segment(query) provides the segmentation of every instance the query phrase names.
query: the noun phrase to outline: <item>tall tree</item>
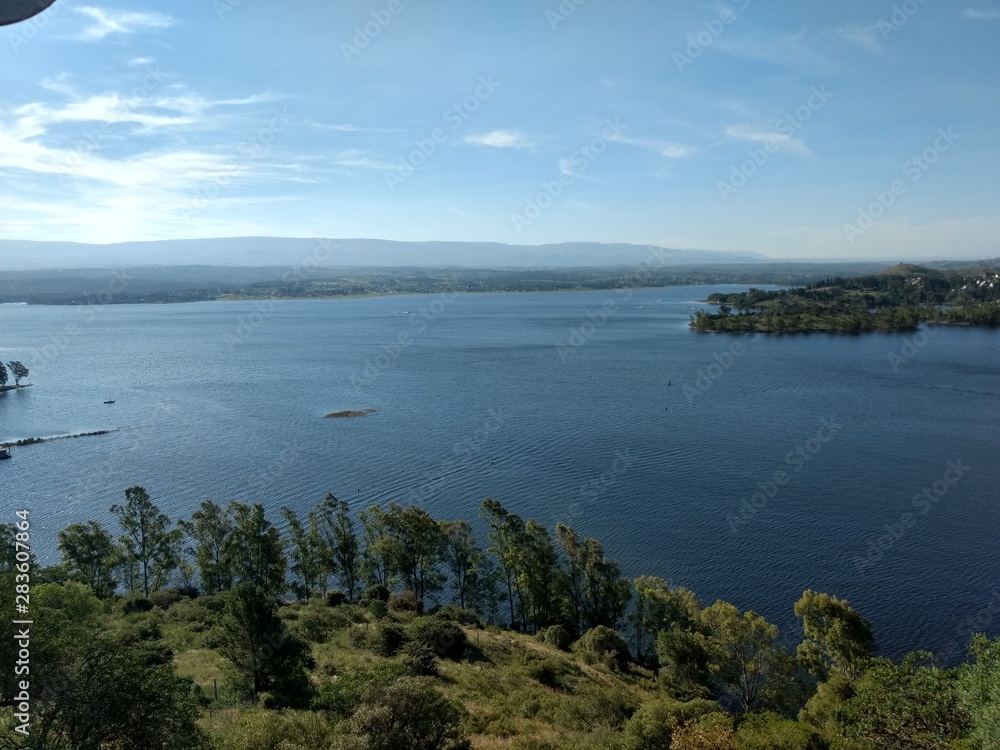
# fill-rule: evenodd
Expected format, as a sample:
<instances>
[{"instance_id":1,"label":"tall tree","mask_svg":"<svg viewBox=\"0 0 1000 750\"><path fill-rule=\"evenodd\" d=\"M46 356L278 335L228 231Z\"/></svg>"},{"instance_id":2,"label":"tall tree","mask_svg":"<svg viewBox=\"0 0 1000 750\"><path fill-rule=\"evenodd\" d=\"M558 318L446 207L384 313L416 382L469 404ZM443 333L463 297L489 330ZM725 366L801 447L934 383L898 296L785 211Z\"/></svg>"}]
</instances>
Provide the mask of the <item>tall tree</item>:
<instances>
[{"instance_id":1,"label":"tall tree","mask_svg":"<svg viewBox=\"0 0 1000 750\"><path fill-rule=\"evenodd\" d=\"M583 578L586 601L585 614L591 628L601 624L614 630L626 612L632 591L629 581L623 579L618 564L605 556L603 546L596 540L588 538L584 540L584 561Z\"/></svg>"},{"instance_id":2,"label":"tall tree","mask_svg":"<svg viewBox=\"0 0 1000 750\"><path fill-rule=\"evenodd\" d=\"M146 490L139 485L125 490L125 505L112 505L111 512L118 518L122 533L120 537L126 564L137 572L137 580L132 580L132 585L141 584L141 590L144 596L166 585L179 562L178 549L182 539L182 532L178 529L171 529L170 519L151 500Z\"/></svg>"},{"instance_id":3,"label":"tall tree","mask_svg":"<svg viewBox=\"0 0 1000 750\"><path fill-rule=\"evenodd\" d=\"M752 611L742 613L733 605L723 601L718 601L700 613L705 635L701 639L707 658L708 667L723 694L732 699L743 712L755 711L765 706L769 697L789 680L792 670L791 658L774 646L780 632L777 627Z\"/></svg>"},{"instance_id":4,"label":"tall tree","mask_svg":"<svg viewBox=\"0 0 1000 750\"><path fill-rule=\"evenodd\" d=\"M840 670L852 680L859 677L865 664L873 655L874 642L870 622L854 610L847 601L822 593L806 590L795 606L795 613L803 622L804 641L798 645L798 658L803 667L822 680L828 679L832 670Z\"/></svg>"},{"instance_id":5,"label":"tall tree","mask_svg":"<svg viewBox=\"0 0 1000 750\"><path fill-rule=\"evenodd\" d=\"M517 553L520 536L523 534L524 524L521 518L515 514L509 513L499 501L487 497L483 502L480 511L481 517L487 525L490 544L487 551L495 557L503 586L506 590L510 617L510 627L517 629L517 620L515 612L515 597L522 599L518 582Z\"/></svg>"},{"instance_id":6,"label":"tall tree","mask_svg":"<svg viewBox=\"0 0 1000 750\"><path fill-rule=\"evenodd\" d=\"M360 541L355 531L353 520L347 502L337 499L332 493L328 493L322 502L317 508L315 512L320 532L327 543L332 553L332 571L349 600L353 601L359 592L362 576L362 553Z\"/></svg>"},{"instance_id":7,"label":"tall tree","mask_svg":"<svg viewBox=\"0 0 1000 750\"><path fill-rule=\"evenodd\" d=\"M179 524L193 544L187 548L187 552L193 556L199 571L203 590L209 595L230 589L234 579L231 560L226 555L226 543L233 530L233 522L229 513L211 500L204 500L197 511L193 512L191 521L180 521Z\"/></svg>"},{"instance_id":8,"label":"tall tree","mask_svg":"<svg viewBox=\"0 0 1000 750\"><path fill-rule=\"evenodd\" d=\"M15 385L19 385L21 379L27 378L29 374L28 368L18 361L11 361L7 363L15 379Z\"/></svg>"},{"instance_id":9,"label":"tall tree","mask_svg":"<svg viewBox=\"0 0 1000 750\"><path fill-rule=\"evenodd\" d=\"M415 505L405 507L391 502L384 517L384 525L391 539L391 569L399 575L404 586L414 592L419 603L429 594L440 589L444 581L439 569L445 544L445 538L440 526L427 512Z\"/></svg>"},{"instance_id":10,"label":"tall tree","mask_svg":"<svg viewBox=\"0 0 1000 750\"><path fill-rule=\"evenodd\" d=\"M286 590L285 575L287 564L282 545L280 532L267 519L262 505L258 503L250 507L244 504L231 502L228 511L232 516L234 525L232 533L228 536L224 553L232 563L235 578L241 582L259 587L272 596L277 596Z\"/></svg>"},{"instance_id":11,"label":"tall tree","mask_svg":"<svg viewBox=\"0 0 1000 750\"><path fill-rule=\"evenodd\" d=\"M523 601L522 620L526 625L530 623L534 632L553 623L558 616L557 595L560 587L556 553L547 529L530 518L524 526L523 533L519 536L516 553L517 554L518 580L520 588L524 593Z\"/></svg>"},{"instance_id":12,"label":"tall tree","mask_svg":"<svg viewBox=\"0 0 1000 750\"><path fill-rule=\"evenodd\" d=\"M697 627L701 608L694 593L682 587L672 588L665 579L649 576L642 576L633 580L636 597L635 610L636 643L637 655L644 651L645 637L650 634L655 638L658 633L666 631L691 630Z\"/></svg>"},{"instance_id":13,"label":"tall tree","mask_svg":"<svg viewBox=\"0 0 1000 750\"><path fill-rule=\"evenodd\" d=\"M71 577L89 586L98 597L105 598L112 596L117 586L117 582L114 577L114 571L119 563L118 549L112 536L105 528L94 520L83 523L71 524L57 534L58 546Z\"/></svg>"},{"instance_id":14,"label":"tall tree","mask_svg":"<svg viewBox=\"0 0 1000 750\"><path fill-rule=\"evenodd\" d=\"M308 688L308 680L305 670L313 664L307 645L289 632L279 615L277 603L273 595L259 586L248 583L238 583L231 591L219 624L221 654L232 662L246 690L254 696L266 691L274 691L286 696L286 700L301 698Z\"/></svg>"},{"instance_id":15,"label":"tall tree","mask_svg":"<svg viewBox=\"0 0 1000 750\"><path fill-rule=\"evenodd\" d=\"M586 563L586 551L581 539L574 530L558 522L556 528L557 543L564 556L565 574L563 580L564 591L563 595L567 610L567 616L574 639L582 635L585 604L584 579L584 570Z\"/></svg>"},{"instance_id":16,"label":"tall tree","mask_svg":"<svg viewBox=\"0 0 1000 750\"><path fill-rule=\"evenodd\" d=\"M315 593L320 592L325 595L328 583L332 555L324 539L319 535L316 516L311 513L307 521L309 528L305 527L291 508L283 507L280 512L286 521L287 529L284 539L288 549L291 571L301 582L298 593L300 599L307 600Z\"/></svg>"},{"instance_id":17,"label":"tall tree","mask_svg":"<svg viewBox=\"0 0 1000 750\"><path fill-rule=\"evenodd\" d=\"M357 512L363 528L364 546L361 567L363 579L370 585L380 585L388 588L392 587L391 562L393 540L384 523L385 511L377 504L373 504L367 508Z\"/></svg>"},{"instance_id":18,"label":"tall tree","mask_svg":"<svg viewBox=\"0 0 1000 750\"><path fill-rule=\"evenodd\" d=\"M483 554L472 533L470 524L465 520L459 520L454 522L442 521L441 526L445 541L443 559L452 577L452 583L460 607L471 606L476 596L481 576L481 569Z\"/></svg>"}]
</instances>

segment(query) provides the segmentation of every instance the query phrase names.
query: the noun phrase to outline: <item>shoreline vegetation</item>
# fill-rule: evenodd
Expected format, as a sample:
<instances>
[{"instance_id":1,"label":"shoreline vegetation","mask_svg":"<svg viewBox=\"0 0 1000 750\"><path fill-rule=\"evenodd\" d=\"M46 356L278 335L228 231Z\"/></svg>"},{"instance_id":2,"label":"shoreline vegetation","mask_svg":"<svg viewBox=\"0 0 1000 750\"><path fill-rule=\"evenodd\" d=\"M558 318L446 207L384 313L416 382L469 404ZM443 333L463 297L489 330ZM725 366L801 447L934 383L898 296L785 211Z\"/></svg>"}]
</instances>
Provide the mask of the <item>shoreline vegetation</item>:
<instances>
[{"instance_id":1,"label":"shoreline vegetation","mask_svg":"<svg viewBox=\"0 0 1000 750\"><path fill-rule=\"evenodd\" d=\"M994 269L983 269L973 273L938 271L919 266L900 264L880 274L850 278L834 277L809 286L771 291L752 288L742 293L709 295L707 303L719 306L716 314L698 311L691 318L690 327L694 332L755 333L850 333L915 331L919 324L1000 327L1000 272Z\"/></svg>"},{"instance_id":2,"label":"shoreline vegetation","mask_svg":"<svg viewBox=\"0 0 1000 750\"><path fill-rule=\"evenodd\" d=\"M100 436L114 433L118 431L117 429L111 429L58 435L41 438L40 437L28 438L5 442L0 442L0 449L16 447L21 447L60 440L85 437Z\"/></svg>"},{"instance_id":3,"label":"shoreline vegetation","mask_svg":"<svg viewBox=\"0 0 1000 750\"><path fill-rule=\"evenodd\" d=\"M1000 714L1000 640L975 635L968 660L956 667L941 666L932 654L918 651L897 662L878 656L871 623L841 598L807 589L793 607L800 631L784 638L766 618L723 601L703 603L694 592L656 577L626 578L600 542L559 523L551 530L487 497L475 522L437 519L418 506L392 503L354 510L331 493L304 514L283 507L275 525L261 504L203 502L190 518L173 522L138 485L109 510L117 529L92 520L70 524L57 533L60 562L47 566L23 563L31 573L31 736L48 750L88 747L196 748L200 750L274 750L278 748L464 750L909 750L913 748L992 749ZM0 723L10 730L20 725L14 675L15 641L0 642ZM19 562L0 556L0 594L11 617ZM28 523L28 510L15 523L0 525L9 550ZM957 661L967 643L964 631L943 658ZM126 720L117 720L123 704L131 709Z\"/></svg>"},{"instance_id":4,"label":"shoreline vegetation","mask_svg":"<svg viewBox=\"0 0 1000 750\"><path fill-rule=\"evenodd\" d=\"M6 385L0 386L0 393L23 389L31 386L33 384L27 383L29 384L11 385Z\"/></svg>"}]
</instances>

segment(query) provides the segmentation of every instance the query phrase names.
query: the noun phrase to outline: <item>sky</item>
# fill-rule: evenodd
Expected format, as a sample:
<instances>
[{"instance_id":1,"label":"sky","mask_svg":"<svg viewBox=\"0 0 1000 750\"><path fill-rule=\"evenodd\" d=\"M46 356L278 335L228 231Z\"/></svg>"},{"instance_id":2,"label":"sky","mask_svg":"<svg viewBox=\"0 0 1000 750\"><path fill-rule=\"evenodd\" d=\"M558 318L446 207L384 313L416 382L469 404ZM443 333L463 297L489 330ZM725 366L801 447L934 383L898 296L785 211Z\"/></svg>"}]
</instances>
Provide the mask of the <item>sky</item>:
<instances>
[{"instance_id":1,"label":"sky","mask_svg":"<svg viewBox=\"0 0 1000 750\"><path fill-rule=\"evenodd\" d=\"M57 0L51 8L27 22L0 29L0 239L68 240L92 243L249 235L503 242L528 245L574 241L629 242L692 249L749 250L776 258L982 258L1000 256L1000 0L841 0L835 3L790 0L734 0L723 3L649 0L506 0L502 4L445 0L170 0Z\"/></svg>"}]
</instances>

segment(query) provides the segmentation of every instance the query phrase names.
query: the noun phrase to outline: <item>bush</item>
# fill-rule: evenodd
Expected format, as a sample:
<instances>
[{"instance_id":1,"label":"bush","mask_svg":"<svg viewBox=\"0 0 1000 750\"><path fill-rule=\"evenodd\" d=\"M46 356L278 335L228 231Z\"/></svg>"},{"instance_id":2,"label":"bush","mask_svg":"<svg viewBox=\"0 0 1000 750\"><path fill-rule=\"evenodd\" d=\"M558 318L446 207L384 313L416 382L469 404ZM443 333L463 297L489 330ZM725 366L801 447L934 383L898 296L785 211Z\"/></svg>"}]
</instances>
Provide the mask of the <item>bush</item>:
<instances>
[{"instance_id":1,"label":"bush","mask_svg":"<svg viewBox=\"0 0 1000 750\"><path fill-rule=\"evenodd\" d=\"M637 699L619 686L604 686L592 683L583 683L575 695L562 699L556 708L556 720L562 725L572 729L588 731L604 728L614 731L620 730L640 706Z\"/></svg>"},{"instance_id":2,"label":"bush","mask_svg":"<svg viewBox=\"0 0 1000 750\"><path fill-rule=\"evenodd\" d=\"M425 643L414 641L406 643L402 650L403 657L402 662L413 676L433 676L438 674L438 659L433 649Z\"/></svg>"},{"instance_id":3,"label":"bush","mask_svg":"<svg viewBox=\"0 0 1000 750\"><path fill-rule=\"evenodd\" d=\"M408 674L407 666L399 663L382 663L366 668L350 670L332 680L326 681L320 686L318 694L312 701L312 708L330 712L334 719L348 719L360 705L378 694L384 693L389 686Z\"/></svg>"},{"instance_id":4,"label":"bush","mask_svg":"<svg viewBox=\"0 0 1000 750\"><path fill-rule=\"evenodd\" d=\"M569 688L568 678L576 673L575 668L555 660L546 658L539 661L532 661L528 666L526 672L529 677L548 687L561 690Z\"/></svg>"},{"instance_id":5,"label":"bush","mask_svg":"<svg viewBox=\"0 0 1000 750\"><path fill-rule=\"evenodd\" d=\"M365 642L368 648L378 655L385 657L392 657L398 653L407 640L405 632L399 625L392 623L378 623L367 635Z\"/></svg>"},{"instance_id":6,"label":"bush","mask_svg":"<svg viewBox=\"0 0 1000 750\"><path fill-rule=\"evenodd\" d=\"M312 643L324 643L328 641L331 633L349 626L350 622L341 612L332 610L317 603L304 606L299 612L293 630L305 640Z\"/></svg>"},{"instance_id":7,"label":"bush","mask_svg":"<svg viewBox=\"0 0 1000 750\"><path fill-rule=\"evenodd\" d=\"M464 715L462 707L447 699L437 690L421 678L402 678L360 707L351 719L344 724L346 747L363 747L367 750L467 750L471 747L459 728Z\"/></svg>"},{"instance_id":8,"label":"bush","mask_svg":"<svg viewBox=\"0 0 1000 750\"><path fill-rule=\"evenodd\" d=\"M154 608L154 604L148 598L140 597L134 597L126 600L123 605L123 612L126 614L132 614L146 612Z\"/></svg>"},{"instance_id":9,"label":"bush","mask_svg":"<svg viewBox=\"0 0 1000 750\"><path fill-rule=\"evenodd\" d=\"M374 601L378 601L387 602L392 594L388 588L381 584L373 584L366 589L361 599L361 604L366 605Z\"/></svg>"},{"instance_id":10,"label":"bush","mask_svg":"<svg viewBox=\"0 0 1000 750\"><path fill-rule=\"evenodd\" d=\"M275 712L256 708L231 715L229 725L213 730L212 747L218 750L290 750L300 748L328 747L334 736L334 730L325 716L316 713L292 711Z\"/></svg>"},{"instance_id":11,"label":"bush","mask_svg":"<svg viewBox=\"0 0 1000 750\"><path fill-rule=\"evenodd\" d=\"M389 611L394 612L411 612L418 613L422 612L423 605L422 600L418 598L414 592L410 590L405 590L399 594L391 594L387 602Z\"/></svg>"},{"instance_id":12,"label":"bush","mask_svg":"<svg viewBox=\"0 0 1000 750\"><path fill-rule=\"evenodd\" d=\"M731 717L727 714L716 712L704 716L696 720L679 727L675 732L670 746L671 750L737 750Z\"/></svg>"},{"instance_id":13,"label":"bush","mask_svg":"<svg viewBox=\"0 0 1000 750\"><path fill-rule=\"evenodd\" d=\"M670 747L674 730L684 723L706 714L715 712L719 709L715 701L699 700L683 703L670 700L656 700L645 703L629 720L624 729L624 737L621 750L659 750Z\"/></svg>"},{"instance_id":14,"label":"bush","mask_svg":"<svg viewBox=\"0 0 1000 750\"><path fill-rule=\"evenodd\" d=\"M435 611L434 615L440 618L468 626L478 626L481 624L478 616L476 612L470 609L460 607L454 604L449 604Z\"/></svg>"},{"instance_id":15,"label":"bush","mask_svg":"<svg viewBox=\"0 0 1000 750\"><path fill-rule=\"evenodd\" d=\"M772 713L748 716L738 729L736 736L736 750L826 750L829 746L822 737L805 724L780 717Z\"/></svg>"},{"instance_id":16,"label":"bush","mask_svg":"<svg viewBox=\"0 0 1000 750\"><path fill-rule=\"evenodd\" d=\"M342 591L338 590L334 590L327 593L326 598L327 607L337 607L343 604L347 601L347 595Z\"/></svg>"},{"instance_id":17,"label":"bush","mask_svg":"<svg viewBox=\"0 0 1000 750\"><path fill-rule=\"evenodd\" d=\"M623 638L615 631L605 626L598 626L586 632L573 646L573 650L577 653L589 664L602 664L612 670L627 671L630 657L627 646Z\"/></svg>"},{"instance_id":18,"label":"bush","mask_svg":"<svg viewBox=\"0 0 1000 750\"><path fill-rule=\"evenodd\" d=\"M388 607L385 601L378 600L374 600L367 605L369 610L374 617L379 620L385 619L388 615Z\"/></svg>"},{"instance_id":19,"label":"bush","mask_svg":"<svg viewBox=\"0 0 1000 750\"><path fill-rule=\"evenodd\" d=\"M150 593L149 600L153 606L159 607L164 610L168 609L182 598L177 589L171 588L163 588Z\"/></svg>"},{"instance_id":20,"label":"bush","mask_svg":"<svg viewBox=\"0 0 1000 750\"><path fill-rule=\"evenodd\" d=\"M465 632L455 623L437 616L421 617L414 620L407 626L406 633L409 640L427 646L437 655L443 658L456 659L461 659L464 655L467 643Z\"/></svg>"},{"instance_id":21,"label":"bush","mask_svg":"<svg viewBox=\"0 0 1000 750\"><path fill-rule=\"evenodd\" d=\"M562 651L569 651L572 644L572 636L560 625L553 625L539 632L541 640L548 645L552 646Z\"/></svg>"}]
</instances>

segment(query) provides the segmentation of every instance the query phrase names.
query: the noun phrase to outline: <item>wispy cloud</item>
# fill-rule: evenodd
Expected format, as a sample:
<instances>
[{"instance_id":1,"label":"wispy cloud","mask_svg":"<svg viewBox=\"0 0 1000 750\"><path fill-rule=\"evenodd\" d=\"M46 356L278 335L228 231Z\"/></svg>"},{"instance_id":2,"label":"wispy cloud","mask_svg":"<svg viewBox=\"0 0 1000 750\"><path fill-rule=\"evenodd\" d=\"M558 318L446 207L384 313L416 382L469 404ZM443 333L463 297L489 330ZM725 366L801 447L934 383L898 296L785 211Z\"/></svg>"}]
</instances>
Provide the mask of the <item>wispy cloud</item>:
<instances>
[{"instance_id":1,"label":"wispy cloud","mask_svg":"<svg viewBox=\"0 0 1000 750\"><path fill-rule=\"evenodd\" d=\"M1000 20L1000 9L979 9L969 8L964 11L963 16L966 18L978 20Z\"/></svg>"},{"instance_id":2,"label":"wispy cloud","mask_svg":"<svg viewBox=\"0 0 1000 750\"><path fill-rule=\"evenodd\" d=\"M791 68L814 71L831 71L837 67L830 59L815 49L807 30L801 29L793 34L777 34L754 30L739 36L724 34L714 41L713 48L725 53L745 59L766 62Z\"/></svg>"},{"instance_id":3,"label":"wispy cloud","mask_svg":"<svg viewBox=\"0 0 1000 750\"><path fill-rule=\"evenodd\" d=\"M811 156L812 152L806 147L801 139L796 139L785 133L754 129L752 125L738 124L726 128L725 135L735 139L763 143L774 143L777 150L800 156Z\"/></svg>"},{"instance_id":4,"label":"wispy cloud","mask_svg":"<svg viewBox=\"0 0 1000 750\"><path fill-rule=\"evenodd\" d=\"M617 142L651 151L667 159L683 159L691 156L697 151L694 147L684 144L654 139L636 138L620 135L612 139Z\"/></svg>"},{"instance_id":5,"label":"wispy cloud","mask_svg":"<svg viewBox=\"0 0 1000 750\"><path fill-rule=\"evenodd\" d=\"M486 133L467 136L463 139L465 143L496 148L515 148L520 149L531 148L534 144L529 141L520 133L515 131L501 130L497 130Z\"/></svg>"},{"instance_id":6,"label":"wispy cloud","mask_svg":"<svg viewBox=\"0 0 1000 750\"><path fill-rule=\"evenodd\" d=\"M881 35L876 24L867 26L848 26L832 29L826 32L826 36L851 43L869 54L880 56L885 56L886 52L880 40Z\"/></svg>"},{"instance_id":7,"label":"wispy cloud","mask_svg":"<svg viewBox=\"0 0 1000 750\"><path fill-rule=\"evenodd\" d=\"M84 27L76 38L83 41L100 41L113 34L132 34L145 30L163 29L171 26L174 22L172 17L163 13L119 10L92 6L83 6L72 10L89 18L90 23Z\"/></svg>"}]
</instances>

